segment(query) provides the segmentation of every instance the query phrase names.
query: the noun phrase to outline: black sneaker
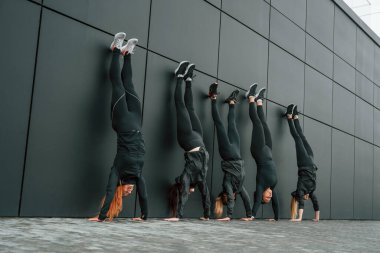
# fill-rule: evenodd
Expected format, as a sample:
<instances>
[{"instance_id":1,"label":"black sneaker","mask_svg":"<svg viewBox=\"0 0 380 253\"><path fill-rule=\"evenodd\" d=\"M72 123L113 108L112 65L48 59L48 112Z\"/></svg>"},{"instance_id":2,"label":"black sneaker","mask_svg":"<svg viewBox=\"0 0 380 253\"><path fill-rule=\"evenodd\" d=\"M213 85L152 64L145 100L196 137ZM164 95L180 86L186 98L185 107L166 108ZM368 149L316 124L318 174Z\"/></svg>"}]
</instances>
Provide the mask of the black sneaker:
<instances>
[{"instance_id":1,"label":"black sneaker","mask_svg":"<svg viewBox=\"0 0 380 253\"><path fill-rule=\"evenodd\" d=\"M294 108L295 107L294 104L289 104L287 107L286 114L285 112L284 116L291 115L292 115Z\"/></svg>"},{"instance_id":2,"label":"black sneaker","mask_svg":"<svg viewBox=\"0 0 380 253\"><path fill-rule=\"evenodd\" d=\"M183 76L189 64L189 62L187 61L184 61L180 62L178 66L175 70L174 73L176 77L177 75L177 78L180 74L181 75Z\"/></svg>"},{"instance_id":3,"label":"black sneaker","mask_svg":"<svg viewBox=\"0 0 380 253\"><path fill-rule=\"evenodd\" d=\"M188 78L192 79L193 77L193 72L195 68L195 64L192 64L188 65L185 71L184 76L184 80L188 79Z\"/></svg>"},{"instance_id":4,"label":"black sneaker","mask_svg":"<svg viewBox=\"0 0 380 253\"><path fill-rule=\"evenodd\" d=\"M248 90L245 94L245 97L248 98L250 97L248 96L254 96L256 91L256 89L258 85L259 84L255 83L251 85L250 86Z\"/></svg>"},{"instance_id":5,"label":"black sneaker","mask_svg":"<svg viewBox=\"0 0 380 253\"><path fill-rule=\"evenodd\" d=\"M209 92L208 97L210 97L210 98L214 96L218 95L217 89L218 85L218 83L214 82L216 83L212 83L209 88Z\"/></svg>"},{"instance_id":6,"label":"black sneaker","mask_svg":"<svg viewBox=\"0 0 380 253\"><path fill-rule=\"evenodd\" d=\"M293 118L296 116L298 116L299 113L297 109L297 105L296 104L293 108L292 112Z\"/></svg>"},{"instance_id":7,"label":"black sneaker","mask_svg":"<svg viewBox=\"0 0 380 253\"><path fill-rule=\"evenodd\" d=\"M266 88L261 88L258 92L258 93L254 95L255 97L255 103L256 101L261 99L262 100L264 99L264 95L265 95Z\"/></svg>"},{"instance_id":8,"label":"black sneaker","mask_svg":"<svg viewBox=\"0 0 380 253\"><path fill-rule=\"evenodd\" d=\"M230 95L225 101L225 102L229 104L232 101L236 103L238 102L238 95L240 91L238 90L234 90Z\"/></svg>"}]
</instances>

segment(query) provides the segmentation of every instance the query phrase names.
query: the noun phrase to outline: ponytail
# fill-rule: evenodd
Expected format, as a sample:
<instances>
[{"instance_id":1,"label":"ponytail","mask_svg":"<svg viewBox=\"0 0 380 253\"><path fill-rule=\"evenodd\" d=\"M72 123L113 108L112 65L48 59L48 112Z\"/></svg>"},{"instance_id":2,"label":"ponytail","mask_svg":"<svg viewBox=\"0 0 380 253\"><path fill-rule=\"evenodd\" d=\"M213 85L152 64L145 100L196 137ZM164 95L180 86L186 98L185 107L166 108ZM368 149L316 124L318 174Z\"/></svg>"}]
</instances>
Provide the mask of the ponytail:
<instances>
[{"instance_id":1,"label":"ponytail","mask_svg":"<svg viewBox=\"0 0 380 253\"><path fill-rule=\"evenodd\" d=\"M222 191L215 200L215 206L214 211L216 218L220 218L223 214L223 206L225 205L225 201L224 196Z\"/></svg>"},{"instance_id":2,"label":"ponytail","mask_svg":"<svg viewBox=\"0 0 380 253\"><path fill-rule=\"evenodd\" d=\"M171 216L174 217L176 216L178 203L179 192L181 185L180 183L176 183L172 185L169 190L169 207Z\"/></svg>"},{"instance_id":3,"label":"ponytail","mask_svg":"<svg viewBox=\"0 0 380 253\"><path fill-rule=\"evenodd\" d=\"M290 207L291 207L291 219L296 219L297 216L298 202L295 196L292 196Z\"/></svg>"},{"instance_id":4,"label":"ponytail","mask_svg":"<svg viewBox=\"0 0 380 253\"><path fill-rule=\"evenodd\" d=\"M122 210L123 206L122 200L123 198L123 189L122 185L119 185L116 189L112 202L111 201L110 207L106 215L109 219L109 221L112 221L114 217L117 217ZM105 199L105 197L103 197L103 199L101 203L101 206L103 206Z\"/></svg>"}]
</instances>

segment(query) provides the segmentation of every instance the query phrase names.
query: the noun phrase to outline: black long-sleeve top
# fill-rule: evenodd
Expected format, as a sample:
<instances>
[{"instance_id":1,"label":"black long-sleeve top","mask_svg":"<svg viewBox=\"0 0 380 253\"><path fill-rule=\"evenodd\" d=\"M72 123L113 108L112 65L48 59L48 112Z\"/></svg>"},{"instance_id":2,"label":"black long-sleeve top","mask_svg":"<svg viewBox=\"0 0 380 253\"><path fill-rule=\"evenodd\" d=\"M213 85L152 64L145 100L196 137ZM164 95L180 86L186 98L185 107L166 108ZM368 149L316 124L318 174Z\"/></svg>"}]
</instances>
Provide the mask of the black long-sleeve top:
<instances>
[{"instance_id":1,"label":"black long-sleeve top","mask_svg":"<svg viewBox=\"0 0 380 253\"><path fill-rule=\"evenodd\" d=\"M265 190L269 188L272 190L272 206L274 213L274 217L277 221L279 217L279 206L278 195L275 187L277 183L277 178L276 165L272 159L264 164L257 164L256 186L256 190L254 194L254 204L252 210L252 214L255 218L257 212L259 208L262 203L262 195Z\"/></svg>"},{"instance_id":2,"label":"black long-sleeve top","mask_svg":"<svg viewBox=\"0 0 380 253\"><path fill-rule=\"evenodd\" d=\"M299 203L298 208L299 206L299 210L304 208L304 195L309 194L309 198L310 198L313 204L313 207L315 211L319 211L319 206L317 197L314 192L316 188L316 172L317 168L314 164L314 166L300 167L298 169L298 173L297 190L293 192L292 191L292 196L296 197Z\"/></svg>"},{"instance_id":3,"label":"black long-sleeve top","mask_svg":"<svg viewBox=\"0 0 380 253\"><path fill-rule=\"evenodd\" d=\"M147 219L148 215L147 193L145 181L142 175L142 169L144 164L145 146L142 134L140 131L131 131L126 133L118 133L117 144L117 153L110 173L106 190L106 197L100 212L99 217L100 221L106 219L108 211L114 196L118 184L135 183L136 185L141 211L141 218Z\"/></svg>"},{"instance_id":4,"label":"black long-sleeve top","mask_svg":"<svg viewBox=\"0 0 380 253\"><path fill-rule=\"evenodd\" d=\"M249 195L244 186L245 173L244 164L244 160L237 160L233 161L221 161L221 167L224 172L223 186L223 190L227 195L228 202L227 203L227 216L232 218L233 210L234 208L236 195L239 194L243 201L246 211L246 216L251 218L252 214L251 205Z\"/></svg>"},{"instance_id":5,"label":"black long-sleeve top","mask_svg":"<svg viewBox=\"0 0 380 253\"><path fill-rule=\"evenodd\" d=\"M177 182L181 183L181 189L179 193L179 198L177 212L176 217L181 218L183 217L183 210L186 203L188 199L190 185L194 186L198 186L202 196L202 202L204 210L204 217L207 218L210 216L210 206L211 206L209 193L206 180L207 173L208 169L208 165L209 155L207 151L204 147L201 147L199 151L193 152L185 152L184 156L185 158L185 166L181 176L176 179Z\"/></svg>"}]
</instances>

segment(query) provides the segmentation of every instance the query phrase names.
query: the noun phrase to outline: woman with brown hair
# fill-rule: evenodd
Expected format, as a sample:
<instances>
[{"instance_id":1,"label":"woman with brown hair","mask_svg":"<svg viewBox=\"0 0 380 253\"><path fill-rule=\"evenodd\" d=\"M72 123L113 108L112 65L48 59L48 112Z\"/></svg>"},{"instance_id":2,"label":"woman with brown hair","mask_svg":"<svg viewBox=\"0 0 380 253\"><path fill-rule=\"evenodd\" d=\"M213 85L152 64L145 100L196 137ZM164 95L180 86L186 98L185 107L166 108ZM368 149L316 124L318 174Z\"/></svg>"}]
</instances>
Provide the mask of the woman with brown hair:
<instances>
[{"instance_id":1,"label":"woman with brown hair","mask_svg":"<svg viewBox=\"0 0 380 253\"><path fill-rule=\"evenodd\" d=\"M202 220L208 220L210 215L210 197L206 179L208 167L209 155L205 147L203 140L203 131L202 126L193 106L192 83L193 73L195 65L183 60L178 66L174 72L177 80L174 97L175 101L177 118L177 139L179 144L184 151L185 165L184 169L181 175L176 178L175 182L169 190L169 204L172 217L164 220L169 221L177 221L183 217L183 210L190 193L194 191L196 185L200 191L202 197L203 211L204 209ZM182 94L184 79L186 86L184 96Z\"/></svg>"},{"instance_id":2,"label":"woman with brown hair","mask_svg":"<svg viewBox=\"0 0 380 253\"><path fill-rule=\"evenodd\" d=\"M302 219L304 208L304 200L311 199L315 213L314 221L319 221L320 212L317 198L314 192L316 188L316 173L317 167L314 163L314 155L311 147L305 137L299 122L297 106L291 103L287 108L286 116L291 134L295 142L298 171L297 191L292 192L291 205L291 221L302 221ZM297 216L297 208L298 210L298 219Z\"/></svg>"},{"instance_id":3,"label":"woman with brown hair","mask_svg":"<svg viewBox=\"0 0 380 253\"><path fill-rule=\"evenodd\" d=\"M238 101L237 97L240 91L238 90L233 91L229 97L224 101L229 104L228 121L228 133L225 129L219 114L216 102L218 94L217 90L218 84L214 83L210 85L209 92L209 97L211 100L212 115L216 128L218 142L219 152L222 159L221 166L224 173L223 184L223 190L216 199L214 212L219 221L230 221L232 217L236 196L240 195L244 203L246 214L246 218L242 218L242 220L252 220L251 204L250 201L249 196L243 184L244 184L245 175L244 162L241 157L240 146L240 137L236 126L235 105ZM219 218L223 215L223 206L227 204L227 217L223 218Z\"/></svg>"},{"instance_id":4,"label":"woman with brown hair","mask_svg":"<svg viewBox=\"0 0 380 253\"><path fill-rule=\"evenodd\" d=\"M141 129L141 122L142 118L141 111L141 103L135 90L132 80L132 76L131 55L138 41L137 39L130 39L125 46L121 46L126 36L125 33L119 33L115 35L114 40L111 45L112 57L110 71L110 77L112 84L112 91L111 114L112 126L117 134L117 153L110 173L106 190L106 195L102 202L102 207L99 215L88 220L102 222L107 218L110 220L118 216L122 209L122 197L130 195L136 185L141 211L141 216L132 220L146 220L148 216L147 193L145 181L142 175L142 169L144 164L145 146ZM124 64L121 72L119 60L121 54L124 58Z\"/></svg>"}]
</instances>

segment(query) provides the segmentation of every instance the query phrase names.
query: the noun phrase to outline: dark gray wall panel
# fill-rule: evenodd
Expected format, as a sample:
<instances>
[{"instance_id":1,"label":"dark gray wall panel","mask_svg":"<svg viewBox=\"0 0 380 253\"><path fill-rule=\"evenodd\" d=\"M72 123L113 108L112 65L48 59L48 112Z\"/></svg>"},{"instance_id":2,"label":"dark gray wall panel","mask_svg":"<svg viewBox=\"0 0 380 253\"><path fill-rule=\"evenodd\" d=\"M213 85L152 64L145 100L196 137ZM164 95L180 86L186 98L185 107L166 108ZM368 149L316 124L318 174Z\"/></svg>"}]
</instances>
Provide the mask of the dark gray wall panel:
<instances>
[{"instance_id":1,"label":"dark gray wall panel","mask_svg":"<svg viewBox=\"0 0 380 253\"><path fill-rule=\"evenodd\" d=\"M332 78L333 72L333 53L317 41L310 36L306 34L306 63L307 63L315 68L330 78Z\"/></svg>"},{"instance_id":2,"label":"dark gray wall panel","mask_svg":"<svg viewBox=\"0 0 380 253\"><path fill-rule=\"evenodd\" d=\"M236 120L241 142L241 150L242 158L245 163L245 167L246 175L244 184L249 194L252 203L253 193L255 190L256 164L250 152L252 124L248 115L248 104L246 100L237 104L235 109L236 111ZM221 161L216 131L215 133L214 142L213 172L212 177L212 199L215 199L222 190L222 186L224 173L222 172L220 163ZM226 129L227 129L228 123L227 125L228 105L223 103L225 98L236 88L220 81L218 90L220 93L217 104L223 122ZM244 205L239 194L238 196L234 210L234 218L240 218L246 216ZM256 217L261 217L261 209ZM208 112L211 118L211 111ZM226 213L226 206L223 211ZM245 93L241 90L241 94Z\"/></svg>"},{"instance_id":3,"label":"dark gray wall panel","mask_svg":"<svg viewBox=\"0 0 380 253\"><path fill-rule=\"evenodd\" d=\"M113 34L122 31L126 32L127 38L139 38L139 45L147 46L149 18L150 2L149 0L127 0L129 1L117 0L108 1L96 0L89 1L83 0L67 0L63 1L55 0L44 0L44 5L50 7L89 24L102 29Z\"/></svg>"},{"instance_id":4,"label":"dark gray wall panel","mask_svg":"<svg viewBox=\"0 0 380 253\"><path fill-rule=\"evenodd\" d=\"M368 78L373 81L374 65L374 55L375 51L374 43L363 31L358 28L357 29L357 37L356 58L356 68Z\"/></svg>"},{"instance_id":5,"label":"dark gray wall panel","mask_svg":"<svg viewBox=\"0 0 380 253\"><path fill-rule=\"evenodd\" d=\"M99 202L104 194L109 172L112 165L116 150L116 135L111 128L110 115L111 84L108 78L108 71L111 54L108 47L112 37L68 19L49 11L43 13L33 106L26 166L21 213L22 216L56 216L73 217L94 215L99 209ZM146 54L144 50L137 49L133 58L134 80L138 94L142 96L144 79ZM130 216L134 211L134 198L128 198L126 202ZM51 61L52 54L58 61Z\"/></svg>"},{"instance_id":6,"label":"dark gray wall panel","mask_svg":"<svg viewBox=\"0 0 380 253\"><path fill-rule=\"evenodd\" d=\"M270 8L269 4L262 0L251 1L251 0L237 0L233 1L223 1L223 10L232 16L236 18L246 25L253 29L265 37L269 37L269 12Z\"/></svg>"},{"instance_id":7,"label":"dark gray wall panel","mask_svg":"<svg viewBox=\"0 0 380 253\"><path fill-rule=\"evenodd\" d=\"M353 117L355 110L355 95L346 90L339 85L334 83L333 88L333 126L337 128L347 132L353 135L355 132L355 117Z\"/></svg>"},{"instance_id":8,"label":"dark gray wall panel","mask_svg":"<svg viewBox=\"0 0 380 253\"><path fill-rule=\"evenodd\" d=\"M356 95L357 95L366 101L372 104L373 104L373 100L374 96L373 87L374 86L372 82L360 73L361 72L356 71Z\"/></svg>"},{"instance_id":9,"label":"dark gray wall panel","mask_svg":"<svg viewBox=\"0 0 380 253\"><path fill-rule=\"evenodd\" d=\"M380 198L378 197L380 194L380 148L376 147L374 147L374 165L373 188L373 219L375 219L379 220L380 218Z\"/></svg>"},{"instance_id":10,"label":"dark gray wall panel","mask_svg":"<svg viewBox=\"0 0 380 253\"><path fill-rule=\"evenodd\" d=\"M144 114L143 129L145 137L147 151L144 172L149 192L149 204L151 207L150 216L155 217L164 217L169 216L168 201L168 191L171 184L174 183L174 179L182 173L184 166L184 152L177 143L176 120L176 114L173 97L175 86L175 82L173 72L178 64L155 54L151 53L148 56L147 77L145 95L145 101L150 101L144 105ZM193 87L194 105L203 126L205 145L210 154L212 154L213 140L213 123L210 114L210 103L206 96L209 84L216 80L200 73L196 73L197 77L193 80ZM184 210L184 217L201 217L203 213L200 195L198 189L189 198ZM211 191L212 157L209 162L208 181L209 187Z\"/></svg>"},{"instance_id":11,"label":"dark gray wall panel","mask_svg":"<svg viewBox=\"0 0 380 253\"><path fill-rule=\"evenodd\" d=\"M340 131L333 129L332 132L332 163L331 186L331 219L353 219L353 198L354 188L353 184L354 180L354 168L355 164L354 143L354 137L348 135Z\"/></svg>"},{"instance_id":12,"label":"dark gray wall panel","mask_svg":"<svg viewBox=\"0 0 380 253\"><path fill-rule=\"evenodd\" d=\"M338 8L335 8L335 12L334 35L334 52L340 56L348 62L353 66L355 66L356 48L356 27L347 15Z\"/></svg>"},{"instance_id":13,"label":"dark gray wall panel","mask_svg":"<svg viewBox=\"0 0 380 253\"><path fill-rule=\"evenodd\" d=\"M380 147L380 111L378 109L374 108L374 140L373 139L374 144L379 145Z\"/></svg>"},{"instance_id":14,"label":"dark gray wall panel","mask_svg":"<svg viewBox=\"0 0 380 253\"><path fill-rule=\"evenodd\" d=\"M373 81L378 85L380 86L380 47L375 45L375 52L374 69L374 77Z\"/></svg>"},{"instance_id":15,"label":"dark gray wall panel","mask_svg":"<svg viewBox=\"0 0 380 253\"><path fill-rule=\"evenodd\" d=\"M338 56L334 55L334 81L345 87L353 92L355 92L355 73L356 73L355 69L340 58Z\"/></svg>"},{"instance_id":16,"label":"dark gray wall panel","mask_svg":"<svg viewBox=\"0 0 380 253\"><path fill-rule=\"evenodd\" d=\"M303 63L273 44L270 44L268 78L268 97L273 100L285 106L291 103L296 103L299 107L300 111L303 111L304 82L304 63Z\"/></svg>"},{"instance_id":17,"label":"dark gray wall panel","mask_svg":"<svg viewBox=\"0 0 380 253\"><path fill-rule=\"evenodd\" d=\"M307 0L307 13L306 30L326 46L332 50L333 48L333 40L334 18L334 3L329 0Z\"/></svg>"},{"instance_id":18,"label":"dark gray wall panel","mask_svg":"<svg viewBox=\"0 0 380 253\"><path fill-rule=\"evenodd\" d=\"M331 168L331 127L325 125L306 117L304 119L304 133L309 143L313 150L314 156L314 161L318 168L317 173L317 182L316 193L318 198L319 206L321 213L321 219L330 219L330 206ZM311 201L306 201L305 214L305 218L314 218L314 210Z\"/></svg>"},{"instance_id":19,"label":"dark gray wall panel","mask_svg":"<svg viewBox=\"0 0 380 253\"><path fill-rule=\"evenodd\" d=\"M305 114L309 115L321 121L326 123L331 124L332 118L332 81L310 67L306 66L305 73L305 106L304 110Z\"/></svg>"},{"instance_id":20,"label":"dark gray wall panel","mask_svg":"<svg viewBox=\"0 0 380 253\"><path fill-rule=\"evenodd\" d=\"M304 61L305 57L305 32L289 20L276 10L272 8L271 13L271 18L270 25L271 23L270 36L270 40L296 56Z\"/></svg>"},{"instance_id":21,"label":"dark gray wall panel","mask_svg":"<svg viewBox=\"0 0 380 253\"><path fill-rule=\"evenodd\" d=\"M181 0L162 0L152 2L150 34L149 48L153 50L178 61L187 60L194 62L197 66L196 68L215 76L217 71L218 48L220 17L220 11L202 0L191 1Z\"/></svg>"},{"instance_id":22,"label":"dark gray wall panel","mask_svg":"<svg viewBox=\"0 0 380 253\"><path fill-rule=\"evenodd\" d=\"M355 139L355 166L354 193L354 219L372 219L372 205L373 175L374 164L373 149L373 145L367 143L359 139Z\"/></svg>"},{"instance_id":23,"label":"dark gray wall panel","mask_svg":"<svg viewBox=\"0 0 380 253\"><path fill-rule=\"evenodd\" d=\"M290 0L286 1L280 0L272 0L270 4L298 25L304 29L305 29L306 17L306 0Z\"/></svg>"},{"instance_id":24,"label":"dark gray wall panel","mask_svg":"<svg viewBox=\"0 0 380 253\"><path fill-rule=\"evenodd\" d=\"M8 0L0 2L0 28L3 38L9 38L2 40L0 46L0 64L1 68L0 75L0 116L2 123L0 127L0 148L1 152L0 159L2 174L0 178L0 190L3 194L2 199L3 203L0 207L0 216L17 216L18 212L23 170L30 104L32 89L39 20L40 7L32 3L24 1L14 1ZM27 44L24 39L16 40L20 35L20 31L23 31L22 37L28 38ZM11 37L13 42L9 44Z\"/></svg>"},{"instance_id":25,"label":"dark gray wall panel","mask_svg":"<svg viewBox=\"0 0 380 253\"><path fill-rule=\"evenodd\" d=\"M276 188L279 194L280 210L280 218L290 218L290 211L289 206L291 198L291 192L295 190L297 182L297 165L294 141L290 134L287 121L280 115L285 112L285 108L274 104L268 101L267 120L271 133L273 142L273 157L277 167L278 182ZM271 204L263 206L264 217L269 218L273 218L273 213ZM302 124L302 118L301 120L301 126Z\"/></svg>"},{"instance_id":26,"label":"dark gray wall panel","mask_svg":"<svg viewBox=\"0 0 380 253\"><path fill-rule=\"evenodd\" d=\"M373 86L374 90L374 106L378 108L380 108L380 88L376 85Z\"/></svg>"},{"instance_id":27,"label":"dark gray wall panel","mask_svg":"<svg viewBox=\"0 0 380 253\"><path fill-rule=\"evenodd\" d=\"M373 142L373 107L361 99L357 97L356 98L356 103L355 124L355 135L358 137L370 142Z\"/></svg>"},{"instance_id":28,"label":"dark gray wall panel","mask_svg":"<svg viewBox=\"0 0 380 253\"><path fill-rule=\"evenodd\" d=\"M266 86L267 80L268 41L224 14L222 14L221 27L219 70L219 78L234 84L244 89L248 88L251 83L258 82L260 86Z\"/></svg>"}]
</instances>

